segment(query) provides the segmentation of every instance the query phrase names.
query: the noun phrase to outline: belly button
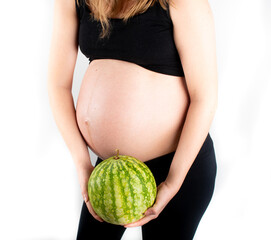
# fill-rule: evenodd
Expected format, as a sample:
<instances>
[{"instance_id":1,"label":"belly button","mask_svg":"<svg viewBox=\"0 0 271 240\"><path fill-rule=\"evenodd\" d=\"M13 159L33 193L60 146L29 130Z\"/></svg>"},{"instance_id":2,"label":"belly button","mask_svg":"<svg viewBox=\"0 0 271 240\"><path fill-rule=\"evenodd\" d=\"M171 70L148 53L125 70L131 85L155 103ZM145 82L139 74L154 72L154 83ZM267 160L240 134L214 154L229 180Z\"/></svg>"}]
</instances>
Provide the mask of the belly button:
<instances>
[{"instance_id":1,"label":"belly button","mask_svg":"<svg viewBox=\"0 0 271 240\"><path fill-rule=\"evenodd\" d=\"M86 125L89 125L89 119L85 119L84 122Z\"/></svg>"}]
</instances>

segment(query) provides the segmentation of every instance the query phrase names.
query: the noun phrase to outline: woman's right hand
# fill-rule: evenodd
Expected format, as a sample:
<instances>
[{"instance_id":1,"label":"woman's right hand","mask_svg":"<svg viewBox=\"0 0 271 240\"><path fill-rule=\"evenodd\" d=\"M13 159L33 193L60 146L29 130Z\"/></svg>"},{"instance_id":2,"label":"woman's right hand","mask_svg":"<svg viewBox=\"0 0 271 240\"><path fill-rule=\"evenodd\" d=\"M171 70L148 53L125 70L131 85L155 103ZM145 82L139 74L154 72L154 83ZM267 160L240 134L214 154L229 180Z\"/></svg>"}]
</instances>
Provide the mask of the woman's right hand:
<instances>
[{"instance_id":1,"label":"woman's right hand","mask_svg":"<svg viewBox=\"0 0 271 240\"><path fill-rule=\"evenodd\" d=\"M88 193L88 181L91 174L94 168L91 164L90 162L88 166L81 167L83 166L77 168L77 172L82 195L88 209L92 216L97 220L101 222L103 222L103 220L97 215L93 209L89 200Z\"/></svg>"}]
</instances>

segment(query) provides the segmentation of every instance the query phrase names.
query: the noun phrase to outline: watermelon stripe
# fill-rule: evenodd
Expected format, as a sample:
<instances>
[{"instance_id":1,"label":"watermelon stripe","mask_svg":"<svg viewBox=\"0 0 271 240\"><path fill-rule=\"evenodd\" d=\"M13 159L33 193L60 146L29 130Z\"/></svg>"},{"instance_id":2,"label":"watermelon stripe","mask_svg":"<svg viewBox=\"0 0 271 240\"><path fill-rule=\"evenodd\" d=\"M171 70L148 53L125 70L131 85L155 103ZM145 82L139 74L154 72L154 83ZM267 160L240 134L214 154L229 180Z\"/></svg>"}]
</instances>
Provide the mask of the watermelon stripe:
<instances>
[{"instance_id":1,"label":"watermelon stripe","mask_svg":"<svg viewBox=\"0 0 271 240\"><path fill-rule=\"evenodd\" d=\"M98 195L96 193L100 191L101 191L101 187L102 183L100 182L99 181L99 186L97 181L91 181L90 183L89 181L90 187L90 191L89 195L91 195L95 196L95 200L92 202L90 203L94 206L91 207L97 208L100 204L100 202L97 198ZM106 164L106 162L101 162L100 164L95 167L91 175L91 179L103 179L101 178L100 177L100 173L102 172L103 174L104 170L102 166ZM99 176L99 178L96 177ZM91 196L90 199L92 199Z\"/></svg>"},{"instance_id":2,"label":"watermelon stripe","mask_svg":"<svg viewBox=\"0 0 271 240\"><path fill-rule=\"evenodd\" d=\"M103 170L103 166L106 165L107 162L105 161L103 161L95 167L92 173L92 177L95 178L97 177L99 173Z\"/></svg>"},{"instance_id":3,"label":"watermelon stripe","mask_svg":"<svg viewBox=\"0 0 271 240\"><path fill-rule=\"evenodd\" d=\"M148 172L149 174L149 170L150 171L148 167L145 166L143 162L134 160L135 159L129 159L129 161L133 163L141 169L144 174L144 176L143 176L145 181L146 181L148 177L147 174L144 173Z\"/></svg>"},{"instance_id":4,"label":"watermelon stripe","mask_svg":"<svg viewBox=\"0 0 271 240\"><path fill-rule=\"evenodd\" d=\"M134 205L135 201L135 195L133 185L131 184L132 180L131 182L131 176L132 178L130 170L127 165L127 162L122 161L122 165L125 170L125 174L128 180L129 190L129 194L131 195L131 199L130 200L131 206L133 206ZM132 209L130 209L130 211L132 210L133 212L134 213L130 215L131 218L131 215L135 216L135 209L136 208L132 207Z\"/></svg>"},{"instance_id":5,"label":"watermelon stripe","mask_svg":"<svg viewBox=\"0 0 271 240\"><path fill-rule=\"evenodd\" d=\"M136 171L139 176L141 176L141 180L140 178L142 184L145 186L146 182L150 179L147 176L146 172L145 174L146 170L148 173L149 169L147 169L143 166L145 165L140 164L142 163L140 162L135 161L137 160L129 159L129 163L130 162L132 167L135 168L136 166Z\"/></svg>"},{"instance_id":6,"label":"watermelon stripe","mask_svg":"<svg viewBox=\"0 0 271 240\"><path fill-rule=\"evenodd\" d=\"M131 216L131 214L129 214L131 210L127 203L128 202L128 198L127 194L124 190L125 186L124 188L121 178L121 174L118 174L118 178L122 194L122 197L124 208L123 208L125 212L124 211L125 216L127 213L128 220L130 222L132 221ZM117 162L119 169L118 167L118 171L124 173L125 175L125 179L129 179L128 172L126 171L122 171L124 170L123 161L119 161ZM130 182L131 181L128 181L129 187L131 187ZM131 194L130 190L128 193L129 194ZM127 212L127 210L128 211L128 215Z\"/></svg>"},{"instance_id":7,"label":"watermelon stripe","mask_svg":"<svg viewBox=\"0 0 271 240\"><path fill-rule=\"evenodd\" d=\"M112 162L108 161L104 164L103 170L104 168L104 171L101 177L99 177L103 180L101 184L101 190L99 195L99 191L96 192L97 196L101 195L100 196L101 201L100 210L101 208L101 213L105 221L109 221L109 218L107 218L106 210L106 206L104 200L105 200L104 195L105 190L105 186L107 183L106 179L106 175L108 175L108 170L110 167L111 163Z\"/></svg>"},{"instance_id":8,"label":"watermelon stripe","mask_svg":"<svg viewBox=\"0 0 271 240\"><path fill-rule=\"evenodd\" d=\"M148 197L148 203L151 204L152 204L154 199L150 199L150 197L154 195L156 196L156 183L152 173L148 167L142 162L139 162L139 163L134 159L128 159L139 167L141 168L141 172L144 172L145 174L144 173L145 179L144 177L145 183L146 184L147 182L148 186L150 182L152 186L153 187L149 187L152 189L152 193L147 195ZM147 172L147 174L145 173Z\"/></svg>"},{"instance_id":9,"label":"watermelon stripe","mask_svg":"<svg viewBox=\"0 0 271 240\"><path fill-rule=\"evenodd\" d=\"M100 195L95 194L98 193L103 188L102 185L104 185L100 181L98 186L98 180L102 181L105 178L102 178L102 174L104 173L104 167L105 167L109 164L105 161L103 161L95 167L91 175L92 180L93 179L97 179L92 183L95 183L95 186L91 185L94 187L91 188L92 192L96 198ZM100 204L101 206L101 199L96 199L92 205L97 208Z\"/></svg>"},{"instance_id":10,"label":"watermelon stripe","mask_svg":"<svg viewBox=\"0 0 271 240\"><path fill-rule=\"evenodd\" d=\"M130 166L128 167L132 168L135 173L136 173L135 176L140 180L142 188L143 188L143 194L145 197L144 201L144 205L147 206L150 202L150 197L149 192L147 188L143 177L141 173L140 169L137 162L137 164L132 163L129 158L129 160L127 162Z\"/></svg>"},{"instance_id":11,"label":"watermelon stripe","mask_svg":"<svg viewBox=\"0 0 271 240\"><path fill-rule=\"evenodd\" d=\"M114 219L117 223L118 217L116 213L116 194L114 190L114 185L116 185L116 183L114 181L113 174L114 176L113 170L115 167L113 162L112 160L111 167L110 178L110 182L107 182L110 184L111 188L111 192L112 198L111 196L112 201L112 205L111 209L114 217Z\"/></svg>"},{"instance_id":12,"label":"watermelon stripe","mask_svg":"<svg viewBox=\"0 0 271 240\"><path fill-rule=\"evenodd\" d=\"M125 202L122 200L124 199L123 190L121 186L121 182L120 177L121 171L119 171L119 167L118 162L120 161L114 161L114 173L113 171L114 179L114 185L116 209L116 215L117 217L116 222L120 222L123 221L124 212L126 208L124 206Z\"/></svg>"},{"instance_id":13,"label":"watermelon stripe","mask_svg":"<svg viewBox=\"0 0 271 240\"><path fill-rule=\"evenodd\" d=\"M109 162L104 161L106 162L102 162L94 169L92 178L94 179L98 179L102 180L104 179L104 175L105 171L106 170L109 163ZM99 191L99 187L101 188L103 184L103 182L100 182L98 187L97 181L95 181L95 188L96 188L98 192Z\"/></svg>"}]
</instances>

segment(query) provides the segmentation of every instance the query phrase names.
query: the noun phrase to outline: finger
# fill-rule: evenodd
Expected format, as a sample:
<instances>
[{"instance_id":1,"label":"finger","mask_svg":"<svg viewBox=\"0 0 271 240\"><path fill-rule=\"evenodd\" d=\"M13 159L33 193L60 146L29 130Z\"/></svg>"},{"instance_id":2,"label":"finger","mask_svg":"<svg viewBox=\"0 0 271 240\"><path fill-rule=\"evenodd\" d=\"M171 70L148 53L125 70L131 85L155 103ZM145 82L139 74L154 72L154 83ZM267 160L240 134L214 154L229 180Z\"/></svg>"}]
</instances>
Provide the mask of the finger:
<instances>
[{"instance_id":1,"label":"finger","mask_svg":"<svg viewBox=\"0 0 271 240\"><path fill-rule=\"evenodd\" d=\"M97 220L101 222L103 222L102 218L98 216L92 207L89 201L88 194L84 193L83 192L83 197L87 207L92 216Z\"/></svg>"},{"instance_id":2,"label":"finger","mask_svg":"<svg viewBox=\"0 0 271 240\"><path fill-rule=\"evenodd\" d=\"M125 228L134 227L138 227L143 225L156 218L156 216L154 215L149 215L147 216L146 216L139 220L133 223L128 224L124 225Z\"/></svg>"},{"instance_id":3,"label":"finger","mask_svg":"<svg viewBox=\"0 0 271 240\"><path fill-rule=\"evenodd\" d=\"M83 195L83 198L86 204L89 200L88 195L87 193L86 193L81 194Z\"/></svg>"},{"instance_id":4,"label":"finger","mask_svg":"<svg viewBox=\"0 0 271 240\"><path fill-rule=\"evenodd\" d=\"M133 223L125 225L124 227L134 227L141 226L154 219L157 218L158 215L156 209L154 207L150 207L152 208L147 209L144 214L145 217L144 217L141 219Z\"/></svg>"},{"instance_id":5,"label":"finger","mask_svg":"<svg viewBox=\"0 0 271 240\"><path fill-rule=\"evenodd\" d=\"M97 220L101 222L103 222L103 219L96 214L91 205L89 201L85 203L87 204L86 205L89 211L93 217Z\"/></svg>"}]
</instances>

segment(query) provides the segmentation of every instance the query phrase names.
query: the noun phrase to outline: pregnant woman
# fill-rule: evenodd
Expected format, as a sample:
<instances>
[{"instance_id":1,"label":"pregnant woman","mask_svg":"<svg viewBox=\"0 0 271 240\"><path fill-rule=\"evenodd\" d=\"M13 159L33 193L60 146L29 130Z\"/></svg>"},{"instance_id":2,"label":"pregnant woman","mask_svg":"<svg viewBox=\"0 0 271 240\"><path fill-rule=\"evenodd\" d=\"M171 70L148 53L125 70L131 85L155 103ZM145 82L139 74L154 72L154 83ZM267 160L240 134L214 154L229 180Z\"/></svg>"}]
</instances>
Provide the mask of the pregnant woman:
<instances>
[{"instance_id":1,"label":"pregnant woman","mask_svg":"<svg viewBox=\"0 0 271 240\"><path fill-rule=\"evenodd\" d=\"M217 74L214 25L212 13L207 0L67 0L54 0L54 23L49 62L48 79L48 92L52 111L56 122L74 161L84 201L78 226L77 239L120 239L126 227L142 226L143 240L163 239L192 239L199 223L213 195L216 175L216 158L212 139L209 132L217 106ZM96 165L103 160L116 154L115 149L120 149L120 154L132 156L144 162L153 172L158 188L155 204L145 212L142 220L123 226L113 225L105 222L95 213L88 198L87 189L88 179L95 166L91 164L88 148L98 156ZM75 107L72 94L73 75L78 53L78 46L83 54L90 60L82 81L78 99Z\"/></svg>"}]
</instances>

